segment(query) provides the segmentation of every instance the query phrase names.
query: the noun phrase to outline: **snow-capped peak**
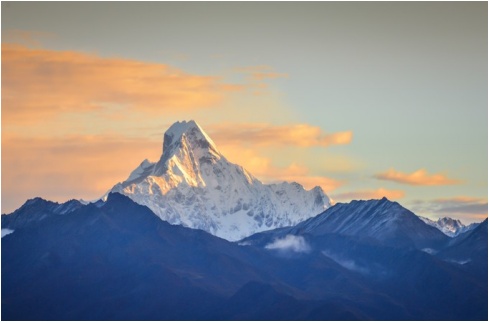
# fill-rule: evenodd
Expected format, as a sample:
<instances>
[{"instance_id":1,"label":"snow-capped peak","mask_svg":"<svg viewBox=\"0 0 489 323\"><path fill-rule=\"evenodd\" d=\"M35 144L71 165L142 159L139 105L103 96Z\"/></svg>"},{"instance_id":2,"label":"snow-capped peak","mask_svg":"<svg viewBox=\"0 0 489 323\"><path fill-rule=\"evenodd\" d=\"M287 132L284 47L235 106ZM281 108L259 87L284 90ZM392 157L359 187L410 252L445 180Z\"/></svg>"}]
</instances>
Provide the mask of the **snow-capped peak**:
<instances>
[{"instance_id":1,"label":"snow-capped peak","mask_svg":"<svg viewBox=\"0 0 489 323\"><path fill-rule=\"evenodd\" d=\"M205 186L200 170L202 164L209 163L215 163L223 157L212 140L194 120L188 122L184 121L175 123L165 132L163 140L163 149L161 157L152 170L152 175L158 176L162 176L169 171L179 175L183 175L184 180L190 185L195 186Z\"/></svg>"},{"instance_id":2,"label":"snow-capped peak","mask_svg":"<svg viewBox=\"0 0 489 323\"><path fill-rule=\"evenodd\" d=\"M470 230L476 227L473 224L466 226L458 219L454 219L447 217L439 218L438 220L434 221L430 219L425 217L420 216L418 217L427 224L436 228L443 232L446 236L454 237L462 233Z\"/></svg>"},{"instance_id":3,"label":"snow-capped peak","mask_svg":"<svg viewBox=\"0 0 489 323\"><path fill-rule=\"evenodd\" d=\"M193 120L187 121L178 122L174 123L165 133L165 137L168 137L169 141L165 140L164 145L169 145L173 143L173 141L178 140L184 135L192 137L196 139L200 140L204 139L212 147L217 150L216 146L212 139L208 136L198 123Z\"/></svg>"},{"instance_id":4,"label":"snow-capped peak","mask_svg":"<svg viewBox=\"0 0 489 323\"><path fill-rule=\"evenodd\" d=\"M164 134L162 159L168 158L175 152L174 150L178 148L182 148L182 145L187 145L190 150L202 153L197 157L204 157L204 152L207 152L216 157L220 157L220 154L214 142L194 120L177 122L170 127Z\"/></svg>"},{"instance_id":5,"label":"snow-capped peak","mask_svg":"<svg viewBox=\"0 0 489 323\"><path fill-rule=\"evenodd\" d=\"M111 191L125 194L136 202L147 206L162 219L173 224L182 224L189 227L201 229L229 240L237 240L257 232L274 228L293 225L319 213L331 205L329 197L318 187L308 191L298 184L285 182L280 184L265 185L240 166L229 162L219 151L212 140L194 120L175 123L165 132L163 142L163 152L158 162L154 163L145 160L133 171L127 180L114 186Z\"/></svg>"}]
</instances>

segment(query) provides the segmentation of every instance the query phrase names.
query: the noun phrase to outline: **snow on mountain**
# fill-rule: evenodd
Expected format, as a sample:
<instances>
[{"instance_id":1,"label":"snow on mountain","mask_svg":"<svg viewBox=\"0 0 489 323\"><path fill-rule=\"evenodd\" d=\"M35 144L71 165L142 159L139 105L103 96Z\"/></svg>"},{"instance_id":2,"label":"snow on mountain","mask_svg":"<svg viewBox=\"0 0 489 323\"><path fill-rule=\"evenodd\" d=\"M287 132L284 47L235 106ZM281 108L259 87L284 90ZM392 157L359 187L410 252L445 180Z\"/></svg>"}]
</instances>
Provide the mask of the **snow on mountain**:
<instances>
[{"instance_id":1,"label":"snow on mountain","mask_svg":"<svg viewBox=\"0 0 489 323\"><path fill-rule=\"evenodd\" d=\"M463 224L460 220L454 219L447 217L440 218L436 221L434 221L425 217L419 216L419 218L427 224L436 228L448 236L455 237L462 233L469 231L477 227L478 223L473 223L467 226Z\"/></svg>"},{"instance_id":2,"label":"snow on mountain","mask_svg":"<svg viewBox=\"0 0 489 323\"><path fill-rule=\"evenodd\" d=\"M179 224L192 228L201 229L220 237L234 241L258 232L279 227L294 225L310 217L320 213L330 206L332 202L319 186L307 191L300 184L287 182L267 185L262 183L242 167L230 162L221 154L212 140L195 121L174 123L164 134L163 151L159 161L155 163L144 160L130 175L127 180L114 186L111 191L122 193L140 204L147 206L162 219L172 224Z\"/></svg>"}]
</instances>

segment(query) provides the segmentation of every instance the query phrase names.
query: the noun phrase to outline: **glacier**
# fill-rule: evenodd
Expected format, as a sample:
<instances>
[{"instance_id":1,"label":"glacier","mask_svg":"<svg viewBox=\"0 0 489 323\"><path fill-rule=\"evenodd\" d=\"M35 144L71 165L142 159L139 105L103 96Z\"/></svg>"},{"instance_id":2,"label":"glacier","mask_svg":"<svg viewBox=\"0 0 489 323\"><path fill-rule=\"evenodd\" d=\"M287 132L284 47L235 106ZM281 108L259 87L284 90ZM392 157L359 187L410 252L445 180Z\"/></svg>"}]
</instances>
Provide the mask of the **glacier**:
<instances>
[{"instance_id":1,"label":"glacier","mask_svg":"<svg viewBox=\"0 0 489 323\"><path fill-rule=\"evenodd\" d=\"M319 186L307 191L301 184L294 182L286 182L270 184L264 184L242 167L229 161L222 155L213 141L194 120L174 123L164 134L162 154L158 162L151 162L146 159L132 172L126 180L115 185L110 191L124 194L137 203L147 206L163 220L169 223L206 231L216 236L232 241L236 241L255 233L276 228L295 225L322 212L332 205L332 201Z\"/></svg>"}]
</instances>

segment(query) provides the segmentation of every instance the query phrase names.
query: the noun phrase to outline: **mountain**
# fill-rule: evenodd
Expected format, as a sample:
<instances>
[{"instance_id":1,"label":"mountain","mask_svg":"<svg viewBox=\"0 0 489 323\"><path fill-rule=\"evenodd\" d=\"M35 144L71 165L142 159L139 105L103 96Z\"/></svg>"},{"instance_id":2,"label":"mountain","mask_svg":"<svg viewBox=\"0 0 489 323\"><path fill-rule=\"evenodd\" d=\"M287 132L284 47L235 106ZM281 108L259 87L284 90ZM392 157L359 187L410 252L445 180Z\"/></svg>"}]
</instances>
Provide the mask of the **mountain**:
<instances>
[{"instance_id":1,"label":"mountain","mask_svg":"<svg viewBox=\"0 0 489 323\"><path fill-rule=\"evenodd\" d=\"M10 230L15 230L19 228L24 228L28 226L37 225L37 223L46 219L63 215L71 212L81 207L83 204L76 200L71 200L61 204L45 200L39 197L28 200L18 209L8 216L2 216L2 228L7 228Z\"/></svg>"},{"instance_id":2,"label":"mountain","mask_svg":"<svg viewBox=\"0 0 489 323\"><path fill-rule=\"evenodd\" d=\"M286 234L307 234L318 236L329 234L335 234L354 237L358 239L388 243L392 245L406 247L438 249L447 243L449 238L435 228L426 224L413 213L396 202L392 202L385 198L378 200L360 201L354 200L349 203L338 203L317 216L304 221L293 227L278 229L275 232L281 235ZM260 233L243 240L244 243L260 238Z\"/></svg>"},{"instance_id":3,"label":"mountain","mask_svg":"<svg viewBox=\"0 0 489 323\"><path fill-rule=\"evenodd\" d=\"M21 208L27 212L2 216L2 229L11 216L37 218L36 225L17 226L15 232L2 238L2 318L8 320L156 320L193 319L205 316L208 309L223 301L243 284L261 275L258 270L241 261L246 258L234 245L204 232L171 225L159 219L146 207L137 204L126 197L118 194L109 194L105 203L88 204L56 217L42 217L52 204L42 202L46 208L28 202ZM189 309L186 302L190 302L194 305ZM241 268L241 273L231 268ZM228 268L223 273L220 268Z\"/></svg>"},{"instance_id":4,"label":"mountain","mask_svg":"<svg viewBox=\"0 0 489 323\"><path fill-rule=\"evenodd\" d=\"M434 221L425 217L419 216L420 219L427 224L436 228L448 236L455 237L463 233L474 229L479 223L473 223L467 226L463 224L460 220L454 219L447 217L440 218L436 221Z\"/></svg>"},{"instance_id":5,"label":"mountain","mask_svg":"<svg viewBox=\"0 0 489 323\"><path fill-rule=\"evenodd\" d=\"M419 320L421 316L428 320L452 319L471 316L486 320L488 295L487 282L487 220L475 229L455 238L448 237L437 229L426 224L414 214L397 203L384 198L380 200L358 201L344 204L338 203L319 215L293 226L257 233L238 242L243 245L266 249L277 257L289 257L294 253L320 254L345 269L362 277L370 283L374 285L373 289L384 294L390 300L396 300L401 307L395 310L398 314L376 312L376 320L388 320L395 316L410 320ZM377 308L382 307L379 299L370 305ZM321 281L318 277L314 277L314 283L319 285ZM470 302L463 295L470 295Z\"/></svg>"},{"instance_id":6,"label":"mountain","mask_svg":"<svg viewBox=\"0 0 489 323\"><path fill-rule=\"evenodd\" d=\"M118 193L110 193L105 201L83 205L71 202L58 204L40 199L30 200L14 213L2 216L2 229L8 229L7 224L17 223L14 232L3 237L1 245L2 269L2 319L8 320L295 320L487 320L487 282L475 276L462 265L392 240L378 240L312 230L306 232L300 223L296 228L282 228L256 234L270 239L263 244L233 243L205 232L161 221L151 210ZM386 201L367 201L353 204L358 208L370 204L373 209L389 209ZM427 226L451 241L436 229ZM382 236L382 228L375 232ZM282 230L293 230L279 235Z\"/></svg>"},{"instance_id":7,"label":"mountain","mask_svg":"<svg viewBox=\"0 0 489 323\"><path fill-rule=\"evenodd\" d=\"M158 162L154 163L145 160L131 173L127 180L114 186L111 191L126 195L138 203L147 206L162 219L172 224L179 224L192 228L200 229L231 241L238 240L254 233L279 227L294 225L323 211L331 205L331 201L319 186L307 191L299 183L286 183L265 185L240 166L230 162L221 154L212 140L195 121L186 121L174 123L164 134L162 154Z\"/></svg>"},{"instance_id":8,"label":"mountain","mask_svg":"<svg viewBox=\"0 0 489 323\"><path fill-rule=\"evenodd\" d=\"M315 320L365 320L369 317L360 311L340 302L333 300L326 302L301 300L277 291L271 286L266 284L254 282L250 282L243 287L223 304L222 310L217 319L224 317L229 320L250 321L280 321ZM246 311L242 310L246 307Z\"/></svg>"},{"instance_id":9,"label":"mountain","mask_svg":"<svg viewBox=\"0 0 489 323\"><path fill-rule=\"evenodd\" d=\"M162 221L148 208L135 203L127 197L116 193L110 193L105 201L81 206L51 217L43 216L55 203L38 199L30 200L20 208L24 211L1 216L3 229L11 217L37 219L17 226L15 232L2 238L2 319L9 320L220 320L246 318L286 319L288 314L297 320L320 316L324 319L351 318L355 317L368 318L375 317L357 308L358 304L348 300L344 291L357 295L373 294L368 287L345 270L323 257L319 263L313 258L300 258L291 259L271 257L267 249L242 246L214 236L204 231L187 228ZM306 293L301 276L306 272L315 277L323 277L324 271L332 275L327 284L310 281L306 286L322 286L321 292ZM389 301L389 309L397 305ZM69 205L61 204L67 210ZM244 297L248 303L241 302Z\"/></svg>"},{"instance_id":10,"label":"mountain","mask_svg":"<svg viewBox=\"0 0 489 323\"><path fill-rule=\"evenodd\" d=\"M463 265L469 268L487 282L488 258L488 220L486 219L474 229L458 236L452 240L448 246L437 255L439 257L448 261Z\"/></svg>"}]
</instances>

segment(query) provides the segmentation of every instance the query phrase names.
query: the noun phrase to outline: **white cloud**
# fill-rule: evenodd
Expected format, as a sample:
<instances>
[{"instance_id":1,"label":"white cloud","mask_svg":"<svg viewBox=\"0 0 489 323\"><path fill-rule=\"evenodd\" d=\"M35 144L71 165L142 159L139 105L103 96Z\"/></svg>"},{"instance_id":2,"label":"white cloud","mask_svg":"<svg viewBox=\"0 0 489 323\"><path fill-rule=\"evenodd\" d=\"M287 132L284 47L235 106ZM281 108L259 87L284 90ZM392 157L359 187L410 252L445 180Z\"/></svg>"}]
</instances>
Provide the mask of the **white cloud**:
<instances>
[{"instance_id":1,"label":"white cloud","mask_svg":"<svg viewBox=\"0 0 489 323\"><path fill-rule=\"evenodd\" d=\"M368 274L369 270L363 266L359 266L354 260L349 259L336 255L329 251L325 250L322 253L322 254L334 261L341 266L349 270L361 273L362 274Z\"/></svg>"},{"instance_id":2,"label":"white cloud","mask_svg":"<svg viewBox=\"0 0 489 323\"><path fill-rule=\"evenodd\" d=\"M471 260L472 259L460 260L449 259L448 261L454 263L461 264L459 265L464 265L470 262Z\"/></svg>"},{"instance_id":3,"label":"white cloud","mask_svg":"<svg viewBox=\"0 0 489 323\"><path fill-rule=\"evenodd\" d=\"M277 238L271 243L265 246L266 249L276 249L286 251L291 251L299 253L306 253L310 251L310 247L303 237L291 235L290 234L282 238Z\"/></svg>"}]
</instances>

